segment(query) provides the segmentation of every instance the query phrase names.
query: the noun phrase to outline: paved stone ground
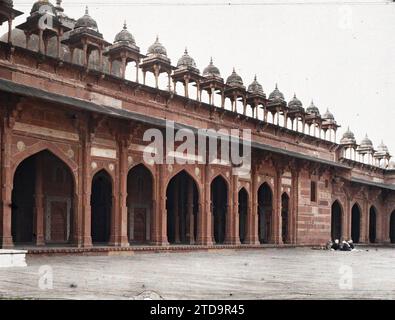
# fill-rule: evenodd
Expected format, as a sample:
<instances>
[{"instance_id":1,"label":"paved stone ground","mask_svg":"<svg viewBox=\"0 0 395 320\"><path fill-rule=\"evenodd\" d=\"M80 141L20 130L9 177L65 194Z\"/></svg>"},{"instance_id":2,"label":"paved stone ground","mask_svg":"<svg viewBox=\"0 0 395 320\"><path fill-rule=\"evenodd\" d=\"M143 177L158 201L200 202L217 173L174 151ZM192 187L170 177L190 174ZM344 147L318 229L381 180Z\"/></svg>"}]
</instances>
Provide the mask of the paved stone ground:
<instances>
[{"instance_id":1,"label":"paved stone ground","mask_svg":"<svg viewBox=\"0 0 395 320\"><path fill-rule=\"evenodd\" d=\"M352 252L335 252L298 248L292 249L235 250L225 250L206 252L137 254L130 256L60 256L50 257L36 256L28 257L28 267L0 269L0 298L69 299L139 299L147 297L169 299L325 299L329 298L366 299L395 299L395 248L366 248ZM53 290L43 290L39 288L39 267L47 264L53 268ZM342 271L347 273L352 270L352 289L340 289L339 282L346 286L348 282L341 282Z\"/></svg>"}]
</instances>

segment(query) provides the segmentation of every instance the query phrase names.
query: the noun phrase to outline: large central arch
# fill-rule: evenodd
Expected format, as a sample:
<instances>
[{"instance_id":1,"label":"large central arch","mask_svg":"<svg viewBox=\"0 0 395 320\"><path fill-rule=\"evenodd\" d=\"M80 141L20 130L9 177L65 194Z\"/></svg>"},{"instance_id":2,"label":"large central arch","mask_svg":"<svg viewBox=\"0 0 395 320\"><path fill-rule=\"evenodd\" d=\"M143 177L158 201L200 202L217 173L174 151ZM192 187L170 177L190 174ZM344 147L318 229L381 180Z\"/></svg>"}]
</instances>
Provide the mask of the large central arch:
<instances>
[{"instance_id":1,"label":"large central arch","mask_svg":"<svg viewBox=\"0 0 395 320\"><path fill-rule=\"evenodd\" d=\"M14 244L34 244L41 245L54 243L59 244L69 243L74 237L74 230L73 226L74 216L73 211L75 182L70 169L64 162L48 150L44 150L37 153L20 162L14 173L11 210L12 212L11 227Z\"/></svg>"},{"instance_id":2,"label":"large central arch","mask_svg":"<svg viewBox=\"0 0 395 320\"><path fill-rule=\"evenodd\" d=\"M222 176L218 176L212 181L211 186L211 199L212 203L213 223L213 231L214 239L215 243L220 244L224 243L226 238L226 223L228 211L228 188L227 184L225 180Z\"/></svg>"},{"instance_id":3,"label":"large central arch","mask_svg":"<svg viewBox=\"0 0 395 320\"><path fill-rule=\"evenodd\" d=\"M110 239L111 223L111 217L113 204L112 201L112 181L111 177L104 169L96 173L92 180L91 203L91 224L92 242L95 243L104 244L108 243Z\"/></svg>"},{"instance_id":4,"label":"large central arch","mask_svg":"<svg viewBox=\"0 0 395 320\"><path fill-rule=\"evenodd\" d=\"M151 172L142 164L140 164L131 169L128 174L127 181L127 190L128 198L127 196L128 218L128 238L130 243L145 243L150 242L152 233L151 229L153 217L153 178Z\"/></svg>"},{"instance_id":5,"label":"large central arch","mask_svg":"<svg viewBox=\"0 0 395 320\"><path fill-rule=\"evenodd\" d=\"M337 200L333 203L331 213L331 236L333 241L337 239L340 240L342 239L342 223L343 211L341 206L339 202Z\"/></svg>"},{"instance_id":6,"label":"large central arch","mask_svg":"<svg viewBox=\"0 0 395 320\"><path fill-rule=\"evenodd\" d=\"M351 215L352 213L351 222L351 238L355 244L360 242L361 216L361 211L359 206L356 202L352 208Z\"/></svg>"},{"instance_id":7,"label":"large central arch","mask_svg":"<svg viewBox=\"0 0 395 320\"><path fill-rule=\"evenodd\" d=\"M272 238L272 227L273 205L273 195L272 191L270 187L267 183L263 183L260 187L258 191L258 231L259 239L260 243L269 243Z\"/></svg>"},{"instance_id":8,"label":"large central arch","mask_svg":"<svg viewBox=\"0 0 395 320\"><path fill-rule=\"evenodd\" d=\"M194 244L197 238L198 228L199 195L196 183L192 177L184 170L183 170L171 179L168 185L166 194L167 224L167 234L169 243L174 244L183 243Z\"/></svg>"}]
</instances>

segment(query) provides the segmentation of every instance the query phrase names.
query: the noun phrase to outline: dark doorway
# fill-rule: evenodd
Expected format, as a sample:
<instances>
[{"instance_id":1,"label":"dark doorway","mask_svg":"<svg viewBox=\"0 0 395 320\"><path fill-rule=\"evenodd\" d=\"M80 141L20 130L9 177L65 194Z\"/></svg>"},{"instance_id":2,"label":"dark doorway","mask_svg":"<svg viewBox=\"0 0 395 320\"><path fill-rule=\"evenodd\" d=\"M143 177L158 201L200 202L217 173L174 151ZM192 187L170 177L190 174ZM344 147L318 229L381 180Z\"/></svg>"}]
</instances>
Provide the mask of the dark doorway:
<instances>
[{"instance_id":1,"label":"dark doorway","mask_svg":"<svg viewBox=\"0 0 395 320\"><path fill-rule=\"evenodd\" d=\"M213 223L214 240L216 244L221 244L225 242L226 234L226 224L228 205L228 190L226 182L221 176L219 176L213 180L211 184L211 199L212 203Z\"/></svg>"},{"instance_id":2,"label":"dark doorway","mask_svg":"<svg viewBox=\"0 0 395 320\"><path fill-rule=\"evenodd\" d=\"M238 210L239 216L239 235L240 241L241 243L245 243L246 239L247 229L247 224L248 204L248 195L247 191L243 188L239 191L238 198L238 202L239 206Z\"/></svg>"},{"instance_id":3,"label":"dark doorway","mask_svg":"<svg viewBox=\"0 0 395 320\"><path fill-rule=\"evenodd\" d=\"M351 231L351 237L354 243L359 243L360 241L360 225L361 217L360 208L358 204L356 202L352 208L352 212Z\"/></svg>"},{"instance_id":4,"label":"dark doorway","mask_svg":"<svg viewBox=\"0 0 395 320\"><path fill-rule=\"evenodd\" d=\"M31 244L36 243L42 245L52 243L61 244L69 242L72 238L73 230L72 217L73 219L74 182L71 172L65 163L49 151L45 150L34 155L24 160L18 167L14 175L12 197L12 218L11 225L13 240L15 244Z\"/></svg>"},{"instance_id":5,"label":"dark doorway","mask_svg":"<svg viewBox=\"0 0 395 320\"><path fill-rule=\"evenodd\" d=\"M182 171L172 178L168 185L166 194L167 198L166 204L167 214L167 234L169 243L174 244L185 243L190 244L194 244L197 238L198 222L198 213L199 205L198 190L195 182L191 176L185 171Z\"/></svg>"},{"instance_id":6,"label":"dark doorway","mask_svg":"<svg viewBox=\"0 0 395 320\"><path fill-rule=\"evenodd\" d=\"M93 178L92 182L91 201L91 221L92 243L108 243L110 238L111 219L112 205L112 185L111 178L107 172L103 170L96 174Z\"/></svg>"},{"instance_id":7,"label":"dark doorway","mask_svg":"<svg viewBox=\"0 0 395 320\"><path fill-rule=\"evenodd\" d=\"M128 218L128 238L130 243L146 243L150 241L152 232L151 228L152 214L152 208L153 180L151 172L143 165L138 165L130 170L128 174L127 182L128 198L127 196Z\"/></svg>"},{"instance_id":8,"label":"dark doorway","mask_svg":"<svg viewBox=\"0 0 395 320\"><path fill-rule=\"evenodd\" d=\"M289 243L289 197L287 193L283 193L283 194L281 198L281 208L282 228L282 239L283 243Z\"/></svg>"},{"instance_id":9,"label":"dark doorway","mask_svg":"<svg viewBox=\"0 0 395 320\"><path fill-rule=\"evenodd\" d=\"M12 195L12 236L15 244L26 244L33 243L34 239L34 220L35 216L34 211L35 203L34 199L35 189L36 167L35 166L36 161L34 157L30 157L22 162L18 167L15 173Z\"/></svg>"},{"instance_id":10,"label":"dark doorway","mask_svg":"<svg viewBox=\"0 0 395 320\"><path fill-rule=\"evenodd\" d=\"M272 216L273 206L272 201L273 195L270 186L266 183L261 185L258 191L258 230L259 240L261 244L265 243L269 243L271 241L272 233L271 228L272 230Z\"/></svg>"},{"instance_id":11,"label":"dark doorway","mask_svg":"<svg viewBox=\"0 0 395 320\"><path fill-rule=\"evenodd\" d=\"M337 239L341 241L342 235L342 209L338 201L335 201L332 206L331 221L331 236L333 241Z\"/></svg>"},{"instance_id":12,"label":"dark doorway","mask_svg":"<svg viewBox=\"0 0 395 320\"><path fill-rule=\"evenodd\" d=\"M392 213L390 219L390 239L391 243L395 243L395 211L393 212Z\"/></svg>"},{"instance_id":13,"label":"dark doorway","mask_svg":"<svg viewBox=\"0 0 395 320\"><path fill-rule=\"evenodd\" d=\"M376 223L376 209L373 207L371 207L369 213L369 242L371 243L375 243L376 241L376 232L377 228Z\"/></svg>"}]
</instances>

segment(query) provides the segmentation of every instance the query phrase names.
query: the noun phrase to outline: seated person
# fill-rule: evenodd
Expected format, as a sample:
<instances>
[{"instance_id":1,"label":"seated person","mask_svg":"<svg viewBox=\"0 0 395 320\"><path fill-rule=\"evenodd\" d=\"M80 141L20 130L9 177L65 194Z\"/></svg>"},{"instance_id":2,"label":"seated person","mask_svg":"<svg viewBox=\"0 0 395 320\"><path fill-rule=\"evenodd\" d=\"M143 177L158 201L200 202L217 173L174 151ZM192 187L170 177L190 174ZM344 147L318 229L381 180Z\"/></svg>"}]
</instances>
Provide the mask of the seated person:
<instances>
[{"instance_id":1,"label":"seated person","mask_svg":"<svg viewBox=\"0 0 395 320\"><path fill-rule=\"evenodd\" d=\"M351 248L349 244L347 243L349 242L344 241L342 242L342 246L341 250L344 251L351 251Z\"/></svg>"},{"instance_id":2,"label":"seated person","mask_svg":"<svg viewBox=\"0 0 395 320\"><path fill-rule=\"evenodd\" d=\"M336 239L334 244L332 246L332 250L336 250L334 251L339 250L340 250L340 246L339 241L340 240Z\"/></svg>"},{"instance_id":3,"label":"seated person","mask_svg":"<svg viewBox=\"0 0 395 320\"><path fill-rule=\"evenodd\" d=\"M351 238L348 242L349 245L352 250L356 248L355 247L353 243L353 241Z\"/></svg>"}]
</instances>

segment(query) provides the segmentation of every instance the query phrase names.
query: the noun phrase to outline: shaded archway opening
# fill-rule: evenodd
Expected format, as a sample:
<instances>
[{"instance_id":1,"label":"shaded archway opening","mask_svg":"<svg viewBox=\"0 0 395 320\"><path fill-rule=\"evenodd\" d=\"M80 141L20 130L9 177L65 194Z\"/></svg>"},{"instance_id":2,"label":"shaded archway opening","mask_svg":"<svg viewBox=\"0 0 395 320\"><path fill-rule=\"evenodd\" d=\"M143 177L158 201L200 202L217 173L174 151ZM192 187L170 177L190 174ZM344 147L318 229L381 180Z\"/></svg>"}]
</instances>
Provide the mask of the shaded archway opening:
<instances>
[{"instance_id":1,"label":"shaded archway opening","mask_svg":"<svg viewBox=\"0 0 395 320\"><path fill-rule=\"evenodd\" d=\"M91 228L92 242L99 244L105 244L109 242L110 238L111 223L112 201L112 181L110 176L104 169L95 174L92 180L91 201Z\"/></svg>"},{"instance_id":2,"label":"shaded archway opening","mask_svg":"<svg viewBox=\"0 0 395 320\"><path fill-rule=\"evenodd\" d=\"M395 243L395 211L393 211L390 218L390 241L391 243Z\"/></svg>"},{"instance_id":3,"label":"shaded archway opening","mask_svg":"<svg viewBox=\"0 0 395 320\"><path fill-rule=\"evenodd\" d=\"M331 233L332 241L339 240L341 240L342 236L342 209L338 201L335 201L332 206L331 211Z\"/></svg>"},{"instance_id":4,"label":"shaded archway opening","mask_svg":"<svg viewBox=\"0 0 395 320\"><path fill-rule=\"evenodd\" d=\"M127 197L128 219L128 238L130 243L141 244L150 242L152 233L151 226L153 217L152 213L153 207L153 178L151 172L143 165L138 165L129 171L127 179Z\"/></svg>"},{"instance_id":5,"label":"shaded archway opening","mask_svg":"<svg viewBox=\"0 0 395 320\"><path fill-rule=\"evenodd\" d=\"M281 199L281 209L282 229L282 239L283 243L289 243L290 241L289 228L289 197L287 193L283 193Z\"/></svg>"},{"instance_id":6,"label":"shaded archway opening","mask_svg":"<svg viewBox=\"0 0 395 320\"><path fill-rule=\"evenodd\" d=\"M272 191L270 187L266 182L258 189L258 232L259 240L261 244L265 243L269 243L271 240L272 234L272 222L273 204L273 200L272 202L273 196Z\"/></svg>"},{"instance_id":7,"label":"shaded archway opening","mask_svg":"<svg viewBox=\"0 0 395 320\"><path fill-rule=\"evenodd\" d=\"M354 204L354 205L352 208L351 227L351 238L355 244L360 242L361 216L361 212L359 207L358 204Z\"/></svg>"},{"instance_id":8,"label":"shaded archway opening","mask_svg":"<svg viewBox=\"0 0 395 320\"><path fill-rule=\"evenodd\" d=\"M243 188L239 191L238 197L238 201L239 225L239 234L240 242L245 244L247 232L247 224L248 204L248 195L247 191Z\"/></svg>"},{"instance_id":9,"label":"shaded archway opening","mask_svg":"<svg viewBox=\"0 0 395 320\"><path fill-rule=\"evenodd\" d=\"M377 228L376 221L376 209L372 206L369 211L369 242L371 243L375 243L376 241L377 231L376 233Z\"/></svg>"},{"instance_id":10,"label":"shaded archway opening","mask_svg":"<svg viewBox=\"0 0 395 320\"><path fill-rule=\"evenodd\" d=\"M62 244L69 243L74 236L73 222L74 218L73 210L74 198L74 180L71 172L68 166L51 152L44 150L26 159L20 163L15 172L13 181L12 202L12 215L11 228L14 243L18 245L23 244L35 244L39 245L50 244Z\"/></svg>"},{"instance_id":11,"label":"shaded archway opening","mask_svg":"<svg viewBox=\"0 0 395 320\"><path fill-rule=\"evenodd\" d=\"M186 171L182 171L172 178L168 185L166 194L167 224L167 233L169 244L194 244L197 238L198 225L199 198L197 185L191 176Z\"/></svg>"},{"instance_id":12,"label":"shaded archway opening","mask_svg":"<svg viewBox=\"0 0 395 320\"><path fill-rule=\"evenodd\" d=\"M211 186L211 192L212 214L212 224L213 230L214 240L216 244L221 244L225 242L226 236L226 223L228 207L228 189L226 181L220 175L212 181Z\"/></svg>"}]
</instances>

